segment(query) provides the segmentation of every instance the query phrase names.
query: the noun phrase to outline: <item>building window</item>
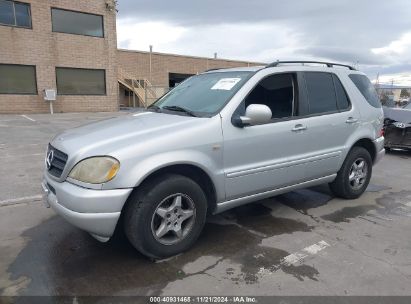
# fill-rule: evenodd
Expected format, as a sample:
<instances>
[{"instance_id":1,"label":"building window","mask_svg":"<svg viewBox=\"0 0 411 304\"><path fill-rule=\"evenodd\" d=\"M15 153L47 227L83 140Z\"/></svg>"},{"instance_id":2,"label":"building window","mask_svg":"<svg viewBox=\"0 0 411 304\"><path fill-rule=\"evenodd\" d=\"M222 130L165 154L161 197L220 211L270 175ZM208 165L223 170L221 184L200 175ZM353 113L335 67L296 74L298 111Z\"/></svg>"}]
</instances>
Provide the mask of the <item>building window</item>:
<instances>
[{"instance_id":1,"label":"building window","mask_svg":"<svg viewBox=\"0 0 411 304\"><path fill-rule=\"evenodd\" d=\"M60 9L52 8L52 32L58 32L65 33L82 35L98 37L104 37L103 16Z\"/></svg>"},{"instance_id":2,"label":"building window","mask_svg":"<svg viewBox=\"0 0 411 304\"><path fill-rule=\"evenodd\" d=\"M37 95L36 72L35 66L25 65L0 64L0 94L12 94Z\"/></svg>"},{"instance_id":3,"label":"building window","mask_svg":"<svg viewBox=\"0 0 411 304\"><path fill-rule=\"evenodd\" d=\"M56 73L57 91L58 95L106 95L106 87L105 70L95 69L66 68L58 67L60 68L56 68Z\"/></svg>"},{"instance_id":4,"label":"building window","mask_svg":"<svg viewBox=\"0 0 411 304\"><path fill-rule=\"evenodd\" d=\"M14 1L6 0L0 0L0 24L3 25L21 27L27 28L31 28L31 13L29 4Z\"/></svg>"}]
</instances>

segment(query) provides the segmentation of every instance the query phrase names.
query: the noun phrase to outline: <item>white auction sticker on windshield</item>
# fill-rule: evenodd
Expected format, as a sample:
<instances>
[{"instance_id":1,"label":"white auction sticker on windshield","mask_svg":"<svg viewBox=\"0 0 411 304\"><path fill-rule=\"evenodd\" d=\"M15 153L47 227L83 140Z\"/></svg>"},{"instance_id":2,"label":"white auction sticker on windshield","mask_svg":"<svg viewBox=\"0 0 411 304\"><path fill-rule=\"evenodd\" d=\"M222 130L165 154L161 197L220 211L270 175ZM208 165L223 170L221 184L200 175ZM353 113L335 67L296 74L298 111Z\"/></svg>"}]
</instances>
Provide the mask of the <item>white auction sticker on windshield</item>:
<instances>
[{"instance_id":1,"label":"white auction sticker on windshield","mask_svg":"<svg viewBox=\"0 0 411 304\"><path fill-rule=\"evenodd\" d=\"M242 79L240 78L221 78L212 88L211 86L211 90L230 90Z\"/></svg>"}]
</instances>

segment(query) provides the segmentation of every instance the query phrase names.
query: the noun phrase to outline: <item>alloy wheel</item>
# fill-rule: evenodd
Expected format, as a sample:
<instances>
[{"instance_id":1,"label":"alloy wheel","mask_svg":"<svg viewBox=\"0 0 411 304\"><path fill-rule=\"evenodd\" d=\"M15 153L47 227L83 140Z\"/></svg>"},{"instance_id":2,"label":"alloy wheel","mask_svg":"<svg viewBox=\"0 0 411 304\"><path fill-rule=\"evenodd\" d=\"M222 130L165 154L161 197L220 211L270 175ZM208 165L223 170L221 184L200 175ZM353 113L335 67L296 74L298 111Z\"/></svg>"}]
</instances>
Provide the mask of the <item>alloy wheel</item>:
<instances>
[{"instance_id":1,"label":"alloy wheel","mask_svg":"<svg viewBox=\"0 0 411 304\"><path fill-rule=\"evenodd\" d=\"M350 169L350 171L348 179L349 179L350 187L354 190L359 190L364 184L367 178L368 170L368 166L364 158L357 158L353 163Z\"/></svg>"},{"instance_id":2,"label":"alloy wheel","mask_svg":"<svg viewBox=\"0 0 411 304\"><path fill-rule=\"evenodd\" d=\"M158 205L153 215L151 223L151 230L154 237L157 241L165 245L173 245L183 240L191 231L195 223L196 211L195 205L192 199L186 195L181 193L177 193L169 196L162 200Z\"/></svg>"}]
</instances>

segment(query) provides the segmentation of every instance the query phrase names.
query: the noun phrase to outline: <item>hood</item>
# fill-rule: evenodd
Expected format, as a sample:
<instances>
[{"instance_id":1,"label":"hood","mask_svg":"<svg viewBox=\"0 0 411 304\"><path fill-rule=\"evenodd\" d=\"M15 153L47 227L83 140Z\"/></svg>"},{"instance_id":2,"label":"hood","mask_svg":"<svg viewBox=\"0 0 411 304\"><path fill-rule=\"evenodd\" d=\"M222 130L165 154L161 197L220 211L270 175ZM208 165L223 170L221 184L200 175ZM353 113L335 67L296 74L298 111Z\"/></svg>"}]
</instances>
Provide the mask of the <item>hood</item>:
<instances>
[{"instance_id":1,"label":"hood","mask_svg":"<svg viewBox=\"0 0 411 304\"><path fill-rule=\"evenodd\" d=\"M104 155L109 154L112 150L133 140L133 143L136 139L141 143L145 138L154 136L159 133L163 134L169 132L170 129L179 130L199 123L203 123L206 118L200 118L187 116L166 114L151 112L141 112L141 113L126 115L85 125L68 130L56 136L51 143L54 147L70 155L79 153L84 154L93 153L91 154Z\"/></svg>"},{"instance_id":2,"label":"hood","mask_svg":"<svg viewBox=\"0 0 411 304\"><path fill-rule=\"evenodd\" d=\"M411 124L411 110L400 108L391 108L385 107L383 108L384 114L384 118L387 119L397 122L400 122L406 124Z\"/></svg>"}]
</instances>

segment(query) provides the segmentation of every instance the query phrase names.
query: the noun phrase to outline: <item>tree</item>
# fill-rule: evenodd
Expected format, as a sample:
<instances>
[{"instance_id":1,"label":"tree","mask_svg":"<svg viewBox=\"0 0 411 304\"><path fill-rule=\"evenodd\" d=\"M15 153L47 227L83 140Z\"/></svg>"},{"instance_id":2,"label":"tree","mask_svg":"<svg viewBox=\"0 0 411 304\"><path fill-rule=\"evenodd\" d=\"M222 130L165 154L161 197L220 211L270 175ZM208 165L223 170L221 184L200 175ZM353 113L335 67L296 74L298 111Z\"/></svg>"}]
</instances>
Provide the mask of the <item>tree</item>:
<instances>
[{"instance_id":1,"label":"tree","mask_svg":"<svg viewBox=\"0 0 411 304\"><path fill-rule=\"evenodd\" d=\"M405 98L411 97L410 96L410 94L408 90L404 88L402 90L401 88L400 97Z\"/></svg>"}]
</instances>

